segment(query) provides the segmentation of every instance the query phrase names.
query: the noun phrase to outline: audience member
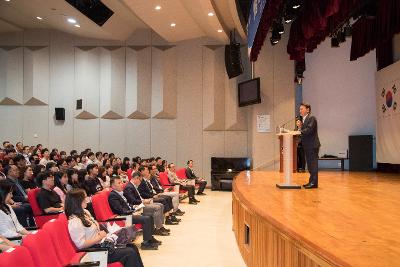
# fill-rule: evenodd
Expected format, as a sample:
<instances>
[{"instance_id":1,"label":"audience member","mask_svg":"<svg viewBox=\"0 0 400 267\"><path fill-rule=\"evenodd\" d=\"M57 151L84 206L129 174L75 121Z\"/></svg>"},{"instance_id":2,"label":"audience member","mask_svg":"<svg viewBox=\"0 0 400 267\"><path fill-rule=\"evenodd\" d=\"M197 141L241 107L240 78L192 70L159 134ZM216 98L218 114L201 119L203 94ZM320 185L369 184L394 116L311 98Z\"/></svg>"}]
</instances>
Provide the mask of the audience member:
<instances>
[{"instance_id":1,"label":"audience member","mask_svg":"<svg viewBox=\"0 0 400 267\"><path fill-rule=\"evenodd\" d=\"M91 196L97 193L98 192L103 190L103 188L97 176L98 176L98 169L97 165L93 164L89 164L87 167L88 176L86 180L85 178L84 185L84 187L88 196Z\"/></svg>"},{"instance_id":2,"label":"audience member","mask_svg":"<svg viewBox=\"0 0 400 267\"><path fill-rule=\"evenodd\" d=\"M205 195L205 193L203 192L208 182L203 179L196 176L193 169L193 160L189 160L187 163L187 167L185 171L186 173L186 177L190 180L195 180L195 184L199 185L199 189L198 190L197 195Z\"/></svg>"},{"instance_id":3,"label":"audience member","mask_svg":"<svg viewBox=\"0 0 400 267\"><path fill-rule=\"evenodd\" d=\"M78 249L83 249L98 245L107 240L107 232L100 230L99 224L96 221L86 209L87 205L86 195L84 191L77 189L78 190L73 190L67 194L65 203L66 209L66 215L68 219L68 228L70 236L72 240ZM108 253L108 263L121 262L124 267L133 267L131 266L143 267L143 265L139 252L133 247L117 248L116 247L114 253Z\"/></svg>"},{"instance_id":4,"label":"audience member","mask_svg":"<svg viewBox=\"0 0 400 267\"><path fill-rule=\"evenodd\" d=\"M64 209L62 202L59 195L53 190L54 186L54 177L52 172L48 171L44 171L39 174L37 178L37 183L41 188L37 195L37 200L38 204L41 209L45 214L58 213L63 211Z\"/></svg>"},{"instance_id":5,"label":"audience member","mask_svg":"<svg viewBox=\"0 0 400 267\"><path fill-rule=\"evenodd\" d=\"M55 186L53 190L58 194L63 204L65 203L65 198L68 191L67 189L68 181L68 177L66 172L61 171L59 172L55 172L54 175L55 182Z\"/></svg>"},{"instance_id":6,"label":"audience member","mask_svg":"<svg viewBox=\"0 0 400 267\"><path fill-rule=\"evenodd\" d=\"M201 201L199 201L194 197L195 193L195 187L194 185L190 185L184 180L179 179L176 174L175 164L171 163L169 164L168 165L168 177L171 184L179 185L181 189L186 190L187 190L189 198L189 204L197 205L196 204Z\"/></svg>"},{"instance_id":7,"label":"audience member","mask_svg":"<svg viewBox=\"0 0 400 267\"><path fill-rule=\"evenodd\" d=\"M34 174L31 166L25 166L27 167L23 168L21 172L23 176L23 178L20 182L21 185L27 193L30 189L38 188L33 178L33 174Z\"/></svg>"}]
</instances>

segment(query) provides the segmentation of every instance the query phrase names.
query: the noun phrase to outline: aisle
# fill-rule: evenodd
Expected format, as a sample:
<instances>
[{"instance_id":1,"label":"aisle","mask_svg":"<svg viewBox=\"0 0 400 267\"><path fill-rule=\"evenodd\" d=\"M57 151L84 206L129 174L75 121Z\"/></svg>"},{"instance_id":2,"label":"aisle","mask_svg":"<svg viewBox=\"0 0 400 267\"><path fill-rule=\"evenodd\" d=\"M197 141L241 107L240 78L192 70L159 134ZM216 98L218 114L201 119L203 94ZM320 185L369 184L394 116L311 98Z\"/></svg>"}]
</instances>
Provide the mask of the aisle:
<instances>
[{"instance_id":1,"label":"aisle","mask_svg":"<svg viewBox=\"0 0 400 267\"><path fill-rule=\"evenodd\" d=\"M157 236L155 237L163 242L157 251L140 251L145 267L159 266L184 267L246 267L238 250L232 229L232 214L231 210L232 196L232 192L219 192L206 190L206 196L202 196L196 197L202 202L197 205L190 205L186 203L182 203L179 207L187 213L182 217L182 222L176 226L168 226L171 230L171 236L163 237Z\"/></svg>"}]
</instances>

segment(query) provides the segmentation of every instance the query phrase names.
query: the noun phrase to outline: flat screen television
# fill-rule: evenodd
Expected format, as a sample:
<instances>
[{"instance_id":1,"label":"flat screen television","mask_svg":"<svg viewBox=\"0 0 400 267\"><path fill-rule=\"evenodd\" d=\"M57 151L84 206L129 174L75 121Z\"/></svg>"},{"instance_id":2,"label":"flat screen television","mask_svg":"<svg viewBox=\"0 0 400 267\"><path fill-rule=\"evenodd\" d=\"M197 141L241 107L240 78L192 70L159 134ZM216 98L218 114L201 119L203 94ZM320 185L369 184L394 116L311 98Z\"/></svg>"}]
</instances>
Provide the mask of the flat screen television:
<instances>
[{"instance_id":1,"label":"flat screen television","mask_svg":"<svg viewBox=\"0 0 400 267\"><path fill-rule=\"evenodd\" d=\"M242 82L241 81L238 85L238 95L239 107L241 107L249 105L261 103L260 84L260 77Z\"/></svg>"}]
</instances>

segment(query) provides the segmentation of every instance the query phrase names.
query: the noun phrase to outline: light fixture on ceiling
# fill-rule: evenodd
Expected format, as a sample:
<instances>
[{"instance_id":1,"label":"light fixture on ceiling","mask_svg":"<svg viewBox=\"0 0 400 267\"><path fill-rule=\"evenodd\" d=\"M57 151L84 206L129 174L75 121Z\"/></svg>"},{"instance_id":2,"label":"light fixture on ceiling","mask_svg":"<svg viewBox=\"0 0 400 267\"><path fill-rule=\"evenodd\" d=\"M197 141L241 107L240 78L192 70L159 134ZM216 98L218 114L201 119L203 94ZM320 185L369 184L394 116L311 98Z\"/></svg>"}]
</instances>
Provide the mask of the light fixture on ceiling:
<instances>
[{"instance_id":1,"label":"light fixture on ceiling","mask_svg":"<svg viewBox=\"0 0 400 267\"><path fill-rule=\"evenodd\" d=\"M222 33L224 31L222 29L218 29L217 32Z\"/></svg>"},{"instance_id":2,"label":"light fixture on ceiling","mask_svg":"<svg viewBox=\"0 0 400 267\"><path fill-rule=\"evenodd\" d=\"M156 5L158 6L155 6L155 10L161 10L161 6L160 5Z\"/></svg>"},{"instance_id":3,"label":"light fixture on ceiling","mask_svg":"<svg viewBox=\"0 0 400 267\"><path fill-rule=\"evenodd\" d=\"M73 25L78 28L82 27L78 24Z\"/></svg>"},{"instance_id":4,"label":"light fixture on ceiling","mask_svg":"<svg viewBox=\"0 0 400 267\"><path fill-rule=\"evenodd\" d=\"M38 20L42 20L43 18L38 16L36 17Z\"/></svg>"},{"instance_id":5,"label":"light fixture on ceiling","mask_svg":"<svg viewBox=\"0 0 400 267\"><path fill-rule=\"evenodd\" d=\"M214 13L210 12L209 11L208 16L212 17L210 16L214 16Z\"/></svg>"},{"instance_id":6,"label":"light fixture on ceiling","mask_svg":"<svg viewBox=\"0 0 400 267\"><path fill-rule=\"evenodd\" d=\"M298 9L301 5L300 0L294 0L292 3L292 8L294 9Z\"/></svg>"},{"instance_id":7,"label":"light fixture on ceiling","mask_svg":"<svg viewBox=\"0 0 400 267\"><path fill-rule=\"evenodd\" d=\"M171 27L175 27L176 25L176 23L171 23L170 25Z\"/></svg>"},{"instance_id":8,"label":"light fixture on ceiling","mask_svg":"<svg viewBox=\"0 0 400 267\"><path fill-rule=\"evenodd\" d=\"M75 24L77 21L73 18L68 18L67 21L72 24Z\"/></svg>"},{"instance_id":9,"label":"light fixture on ceiling","mask_svg":"<svg viewBox=\"0 0 400 267\"><path fill-rule=\"evenodd\" d=\"M10 0L5 0L6 2L10 2Z\"/></svg>"}]
</instances>

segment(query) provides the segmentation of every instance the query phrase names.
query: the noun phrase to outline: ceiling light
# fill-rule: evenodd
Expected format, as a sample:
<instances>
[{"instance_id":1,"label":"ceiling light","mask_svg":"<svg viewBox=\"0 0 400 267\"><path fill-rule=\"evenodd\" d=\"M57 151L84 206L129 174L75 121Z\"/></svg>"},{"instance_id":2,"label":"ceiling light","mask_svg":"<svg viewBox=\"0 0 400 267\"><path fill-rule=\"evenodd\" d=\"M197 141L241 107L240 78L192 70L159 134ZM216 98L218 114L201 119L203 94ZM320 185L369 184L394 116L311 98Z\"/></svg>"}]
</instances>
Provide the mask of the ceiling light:
<instances>
[{"instance_id":1,"label":"ceiling light","mask_svg":"<svg viewBox=\"0 0 400 267\"><path fill-rule=\"evenodd\" d=\"M297 9L301 6L299 5L295 5L294 4L293 9Z\"/></svg>"},{"instance_id":2,"label":"ceiling light","mask_svg":"<svg viewBox=\"0 0 400 267\"><path fill-rule=\"evenodd\" d=\"M171 23L170 25L171 27L175 27L176 25L176 23Z\"/></svg>"},{"instance_id":3,"label":"ceiling light","mask_svg":"<svg viewBox=\"0 0 400 267\"><path fill-rule=\"evenodd\" d=\"M5 0L6 2L10 2L10 0Z\"/></svg>"},{"instance_id":4,"label":"ceiling light","mask_svg":"<svg viewBox=\"0 0 400 267\"><path fill-rule=\"evenodd\" d=\"M76 20L72 18L68 18L67 21L72 24L75 24L76 22Z\"/></svg>"},{"instance_id":5,"label":"ceiling light","mask_svg":"<svg viewBox=\"0 0 400 267\"><path fill-rule=\"evenodd\" d=\"M73 25L78 28L80 28L80 25L78 24Z\"/></svg>"},{"instance_id":6,"label":"ceiling light","mask_svg":"<svg viewBox=\"0 0 400 267\"><path fill-rule=\"evenodd\" d=\"M217 32L222 33L224 31L222 29L218 29Z\"/></svg>"},{"instance_id":7,"label":"ceiling light","mask_svg":"<svg viewBox=\"0 0 400 267\"><path fill-rule=\"evenodd\" d=\"M161 6L157 5L156 7L155 5L155 10L161 10Z\"/></svg>"},{"instance_id":8,"label":"ceiling light","mask_svg":"<svg viewBox=\"0 0 400 267\"><path fill-rule=\"evenodd\" d=\"M210 16L214 16L214 13L210 12L209 11L208 16L212 17Z\"/></svg>"},{"instance_id":9,"label":"ceiling light","mask_svg":"<svg viewBox=\"0 0 400 267\"><path fill-rule=\"evenodd\" d=\"M38 20L42 20L43 18L38 16L36 17Z\"/></svg>"}]
</instances>

